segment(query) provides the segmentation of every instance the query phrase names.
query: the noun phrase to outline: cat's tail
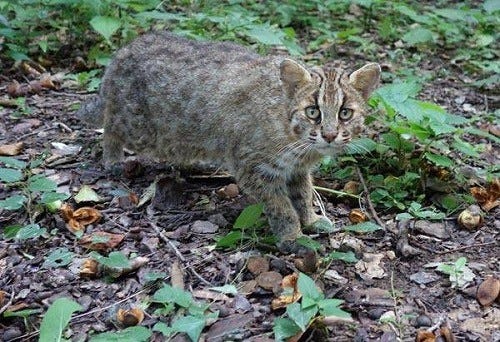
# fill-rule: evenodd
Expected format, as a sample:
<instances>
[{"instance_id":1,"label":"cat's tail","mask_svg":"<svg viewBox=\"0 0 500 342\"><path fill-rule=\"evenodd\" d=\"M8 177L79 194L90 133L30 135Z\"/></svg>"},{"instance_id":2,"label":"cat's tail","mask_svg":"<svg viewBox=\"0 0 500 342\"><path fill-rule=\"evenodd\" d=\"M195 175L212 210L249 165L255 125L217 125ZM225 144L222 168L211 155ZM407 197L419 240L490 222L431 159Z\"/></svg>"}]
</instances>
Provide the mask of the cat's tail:
<instances>
[{"instance_id":1,"label":"cat's tail","mask_svg":"<svg viewBox=\"0 0 500 342\"><path fill-rule=\"evenodd\" d=\"M93 127L102 127L103 123L103 111L104 107L102 99L97 95L92 97L83 103L76 113L78 119Z\"/></svg>"}]
</instances>

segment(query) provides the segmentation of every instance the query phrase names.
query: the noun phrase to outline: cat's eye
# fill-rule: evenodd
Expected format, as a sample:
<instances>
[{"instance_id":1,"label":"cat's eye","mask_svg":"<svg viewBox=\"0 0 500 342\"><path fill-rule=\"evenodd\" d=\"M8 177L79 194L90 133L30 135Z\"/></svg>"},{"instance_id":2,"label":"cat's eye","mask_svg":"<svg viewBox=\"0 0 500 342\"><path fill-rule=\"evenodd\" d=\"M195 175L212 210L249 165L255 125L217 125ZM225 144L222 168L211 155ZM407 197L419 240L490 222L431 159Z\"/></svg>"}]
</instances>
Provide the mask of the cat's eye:
<instances>
[{"instance_id":1,"label":"cat's eye","mask_svg":"<svg viewBox=\"0 0 500 342\"><path fill-rule=\"evenodd\" d=\"M346 108L342 108L339 113L339 117L341 120L346 121L352 118L353 114L353 110L351 109Z\"/></svg>"},{"instance_id":2,"label":"cat's eye","mask_svg":"<svg viewBox=\"0 0 500 342\"><path fill-rule=\"evenodd\" d=\"M318 107L314 106L310 106L310 107L305 108L305 115L310 119L315 120L319 120L321 116L321 113Z\"/></svg>"}]
</instances>

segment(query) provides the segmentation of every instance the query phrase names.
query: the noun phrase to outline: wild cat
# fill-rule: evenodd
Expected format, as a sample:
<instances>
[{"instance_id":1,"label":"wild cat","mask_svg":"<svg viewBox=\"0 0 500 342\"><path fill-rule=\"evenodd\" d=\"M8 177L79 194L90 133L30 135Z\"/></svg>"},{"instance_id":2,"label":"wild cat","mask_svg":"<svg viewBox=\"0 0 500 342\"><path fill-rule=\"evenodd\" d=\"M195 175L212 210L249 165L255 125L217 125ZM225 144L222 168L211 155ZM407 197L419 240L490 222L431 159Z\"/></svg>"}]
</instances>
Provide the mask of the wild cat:
<instances>
[{"instance_id":1,"label":"wild cat","mask_svg":"<svg viewBox=\"0 0 500 342\"><path fill-rule=\"evenodd\" d=\"M309 67L282 56L261 56L241 46L226 42L205 42L189 40L166 32L154 32L142 36L118 51L107 69L103 78L99 96L83 106L79 114L86 120L104 124L103 157L107 168L123 158L123 147L141 154L159 158L172 165L187 166L199 161L221 165L233 174L239 185L248 195L265 204L265 211L271 230L279 239L278 246L286 253L297 249L296 239L302 234L301 227L315 227L330 222L315 213L312 203L313 197L311 170L323 156L341 153L352 138L364 130L365 101L378 85L381 71L378 63L370 63L351 73L329 67Z\"/></svg>"}]
</instances>

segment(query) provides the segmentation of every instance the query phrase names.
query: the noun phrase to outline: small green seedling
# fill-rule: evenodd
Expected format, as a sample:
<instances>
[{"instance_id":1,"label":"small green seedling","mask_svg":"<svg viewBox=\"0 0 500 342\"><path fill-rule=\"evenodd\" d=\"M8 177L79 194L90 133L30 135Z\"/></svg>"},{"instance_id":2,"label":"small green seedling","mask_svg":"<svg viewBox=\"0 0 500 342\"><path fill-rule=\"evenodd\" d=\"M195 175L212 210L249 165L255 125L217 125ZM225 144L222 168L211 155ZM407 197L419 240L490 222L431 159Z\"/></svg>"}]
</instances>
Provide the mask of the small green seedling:
<instances>
[{"instance_id":1,"label":"small green seedling","mask_svg":"<svg viewBox=\"0 0 500 342\"><path fill-rule=\"evenodd\" d=\"M441 272L449 275L449 279L453 288L457 287L461 288L468 284L476 277L470 268L466 266L468 260L464 257L459 257L455 262L441 263L437 264L437 270Z\"/></svg>"}]
</instances>

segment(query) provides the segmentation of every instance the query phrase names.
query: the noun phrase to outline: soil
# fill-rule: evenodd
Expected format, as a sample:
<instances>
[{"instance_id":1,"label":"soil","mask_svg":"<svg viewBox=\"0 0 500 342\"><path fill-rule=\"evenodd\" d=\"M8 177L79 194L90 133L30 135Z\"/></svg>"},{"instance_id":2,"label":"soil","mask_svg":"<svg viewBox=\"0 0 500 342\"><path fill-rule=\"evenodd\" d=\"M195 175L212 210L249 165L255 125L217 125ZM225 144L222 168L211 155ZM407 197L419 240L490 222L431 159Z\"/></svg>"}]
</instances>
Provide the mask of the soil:
<instances>
[{"instance_id":1,"label":"soil","mask_svg":"<svg viewBox=\"0 0 500 342\"><path fill-rule=\"evenodd\" d=\"M22 241L0 239L0 290L4 292L0 310L14 312L27 309L41 309L29 317L0 317L0 341L34 341L44 312L55 299L65 296L79 302L84 308L72 318L65 335L75 341L82 341L92 334L118 329L115 316L118 309L134 307L149 300L159 286L146 283L149 272L164 272L164 282L178 282L198 300L210 303L211 310L220 312L218 321L205 327L201 337L207 341L272 341L273 319L284 315L284 309L271 310L271 301L279 294L279 279L274 286L259 286L252 282L260 271L249 272L249 257L262 256L264 268L284 276L297 272L298 256L280 254L271 247L246 243L229 250L214 249L215 238L229 232L235 219L251 201L235 190L231 176L220 170L177 170L156 161L129 158L120 177L103 170L100 161L100 132L83 126L75 116L74 109L88 96L65 81L58 89L37 91L26 96L26 105L32 112L14 117L21 109L14 104L0 108L0 145L23 142L24 146L16 158L27 161L43 153L47 154L46 162L35 170L56 180L59 191L72 194L66 202L76 208L89 206L98 210L103 218L85 227L85 235L104 231L124 238L117 246L105 252L120 251L129 257L138 256L148 259L137 269L114 278L102 273L93 278L80 275L82 261L90 256L88 245L83 246L59 213L39 212L35 221L48 230L44 237ZM458 341L500 341L500 309L497 302L483 308L476 299L477 287L489 276L500 277L499 254L500 208L493 208L486 216L480 229L466 230L459 227L454 216L430 226L429 222L396 222L393 214L378 213L386 229L363 235L343 232L342 227L349 225L348 215L359 203L328 196L321 198L328 214L338 229L335 233L310 235L321 244L320 258L335 250L352 251L360 261L352 264L337 260L307 270L327 297L345 300L341 307L352 314L354 321L350 323L334 322L327 325L325 335L309 328L300 341L414 341L418 330L448 328ZM450 68L447 76L430 81L421 97L434 101L453 113L467 116L480 115L498 104L498 96L467 86L459 68ZM454 261L464 256L475 278L462 288L453 287L447 275L437 271L434 263ZM66 248L75 254L71 264L60 267L42 267L45 260L56 248ZM27 222L26 214L21 211L2 211L0 215L0 227ZM101 201L76 203L74 197L83 185L88 185L101 197ZM238 295L217 296L210 288L232 283L241 289ZM147 308L143 326L150 327L163 318L153 313L157 306L152 304ZM27 83L18 73L8 73L0 83L0 93L4 94L14 79ZM156 180L157 190L154 197L142 205L136 205ZM436 57L424 66L429 70L438 70L447 60ZM0 200L10 196L13 190L1 184ZM333 184L326 178L316 180L340 190L344 184ZM174 341L188 340L186 336L178 334ZM161 341L163 336L156 332L152 340ZM481 128L489 123L479 119L477 125Z\"/></svg>"}]
</instances>

